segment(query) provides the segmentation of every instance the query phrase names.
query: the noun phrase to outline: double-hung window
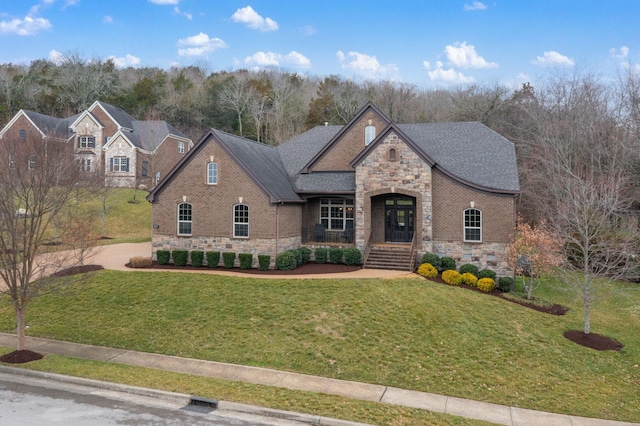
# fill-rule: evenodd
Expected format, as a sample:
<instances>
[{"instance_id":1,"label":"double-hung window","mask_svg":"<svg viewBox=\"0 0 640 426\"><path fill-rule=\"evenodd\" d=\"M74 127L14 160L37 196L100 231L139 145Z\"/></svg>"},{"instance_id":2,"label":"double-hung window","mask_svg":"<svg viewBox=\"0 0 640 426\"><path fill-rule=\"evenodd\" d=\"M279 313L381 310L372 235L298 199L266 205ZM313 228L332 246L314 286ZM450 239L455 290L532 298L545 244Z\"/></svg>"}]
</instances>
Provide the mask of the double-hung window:
<instances>
[{"instance_id":1,"label":"double-hung window","mask_svg":"<svg viewBox=\"0 0 640 426\"><path fill-rule=\"evenodd\" d=\"M149 162L148 161L144 161L142 162L141 171L141 176L144 177L148 177Z\"/></svg>"},{"instance_id":2,"label":"double-hung window","mask_svg":"<svg viewBox=\"0 0 640 426\"><path fill-rule=\"evenodd\" d=\"M178 235L192 235L192 204L184 202L178 205L178 218L177 227Z\"/></svg>"},{"instance_id":3,"label":"double-hung window","mask_svg":"<svg viewBox=\"0 0 640 426\"><path fill-rule=\"evenodd\" d=\"M320 204L320 222L326 229L343 231L348 227L353 228L354 214L354 203L352 199L332 199L321 199Z\"/></svg>"},{"instance_id":4,"label":"double-hung window","mask_svg":"<svg viewBox=\"0 0 640 426\"><path fill-rule=\"evenodd\" d=\"M218 167L217 163L213 162L209 162L208 164L207 162L207 184L210 185L216 185L218 182Z\"/></svg>"},{"instance_id":5,"label":"double-hung window","mask_svg":"<svg viewBox=\"0 0 640 426\"><path fill-rule=\"evenodd\" d=\"M90 172L92 171L91 166L91 159L89 158L84 158L80 160L80 165L81 171L86 172Z\"/></svg>"},{"instance_id":6,"label":"double-hung window","mask_svg":"<svg viewBox=\"0 0 640 426\"><path fill-rule=\"evenodd\" d=\"M78 136L78 140L77 144L78 148L95 148L96 146L96 140L95 136Z\"/></svg>"},{"instance_id":7,"label":"double-hung window","mask_svg":"<svg viewBox=\"0 0 640 426\"><path fill-rule=\"evenodd\" d=\"M371 125L369 125L365 127L365 146L368 146L375 138L376 134L376 130L375 126Z\"/></svg>"},{"instance_id":8,"label":"double-hung window","mask_svg":"<svg viewBox=\"0 0 640 426\"><path fill-rule=\"evenodd\" d=\"M464 242L482 242L482 218L481 211L475 208L471 208L464 211Z\"/></svg>"},{"instance_id":9,"label":"double-hung window","mask_svg":"<svg viewBox=\"0 0 640 426\"><path fill-rule=\"evenodd\" d=\"M184 142L180 141L178 143L178 152L180 153L184 153L185 151L185 146Z\"/></svg>"},{"instance_id":10,"label":"double-hung window","mask_svg":"<svg viewBox=\"0 0 640 426\"><path fill-rule=\"evenodd\" d=\"M8 165L9 169L15 169L16 163L15 165L15 160L11 154L9 154L8 161Z\"/></svg>"},{"instance_id":11,"label":"double-hung window","mask_svg":"<svg viewBox=\"0 0 640 426\"><path fill-rule=\"evenodd\" d=\"M110 171L115 172L128 172L129 170L129 159L126 157L112 157L110 163Z\"/></svg>"},{"instance_id":12,"label":"double-hung window","mask_svg":"<svg viewBox=\"0 0 640 426\"><path fill-rule=\"evenodd\" d=\"M35 169L35 168L37 164L37 156L34 154L32 154L28 156L28 169L31 170Z\"/></svg>"},{"instance_id":13,"label":"double-hung window","mask_svg":"<svg viewBox=\"0 0 640 426\"><path fill-rule=\"evenodd\" d=\"M239 204L234 206L234 227L233 236L239 238L249 238L249 207L244 204Z\"/></svg>"}]
</instances>

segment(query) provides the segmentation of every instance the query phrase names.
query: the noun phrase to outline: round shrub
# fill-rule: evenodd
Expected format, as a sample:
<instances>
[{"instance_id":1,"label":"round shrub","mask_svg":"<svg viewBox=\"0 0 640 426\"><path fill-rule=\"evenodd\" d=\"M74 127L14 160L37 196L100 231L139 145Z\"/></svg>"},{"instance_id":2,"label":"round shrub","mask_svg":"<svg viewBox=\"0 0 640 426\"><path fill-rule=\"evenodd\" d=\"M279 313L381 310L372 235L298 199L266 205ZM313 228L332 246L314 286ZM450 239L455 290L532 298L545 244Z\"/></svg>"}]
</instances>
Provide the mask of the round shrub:
<instances>
[{"instance_id":1,"label":"round shrub","mask_svg":"<svg viewBox=\"0 0 640 426\"><path fill-rule=\"evenodd\" d=\"M350 247L343 250L344 264L352 266L361 264L362 256L360 250L354 247Z\"/></svg>"},{"instance_id":2,"label":"round shrub","mask_svg":"<svg viewBox=\"0 0 640 426\"><path fill-rule=\"evenodd\" d=\"M449 269L442 272L442 278L447 284L454 285L460 285L462 281L462 277L461 276L456 270L452 269Z\"/></svg>"},{"instance_id":3,"label":"round shrub","mask_svg":"<svg viewBox=\"0 0 640 426\"><path fill-rule=\"evenodd\" d=\"M233 268L235 262L236 254L235 252L224 252L222 253L223 263L223 267L228 269Z\"/></svg>"},{"instance_id":4,"label":"round shrub","mask_svg":"<svg viewBox=\"0 0 640 426\"><path fill-rule=\"evenodd\" d=\"M482 291L487 292L491 292L495 287L495 282L493 279L489 278L482 278L477 281L477 288Z\"/></svg>"},{"instance_id":5,"label":"round shrub","mask_svg":"<svg viewBox=\"0 0 640 426\"><path fill-rule=\"evenodd\" d=\"M297 266L297 262L295 253L290 250L281 253L276 256L275 267L279 270L294 270Z\"/></svg>"},{"instance_id":6,"label":"round shrub","mask_svg":"<svg viewBox=\"0 0 640 426\"><path fill-rule=\"evenodd\" d=\"M432 264L428 263L422 263L418 269L417 273L422 276L428 278L432 278L436 277L438 273L437 270Z\"/></svg>"},{"instance_id":7,"label":"round shrub","mask_svg":"<svg viewBox=\"0 0 640 426\"><path fill-rule=\"evenodd\" d=\"M240 267L242 269L251 269L253 261L253 254L251 253L241 253L238 255Z\"/></svg>"},{"instance_id":8,"label":"round shrub","mask_svg":"<svg viewBox=\"0 0 640 426\"><path fill-rule=\"evenodd\" d=\"M509 277L500 277L498 280L498 289L503 292L509 292L515 289L515 282L513 278Z\"/></svg>"},{"instance_id":9,"label":"round shrub","mask_svg":"<svg viewBox=\"0 0 640 426\"><path fill-rule=\"evenodd\" d=\"M311 251L308 247L300 247L299 250L301 257L302 264L306 264L310 261Z\"/></svg>"},{"instance_id":10,"label":"round shrub","mask_svg":"<svg viewBox=\"0 0 640 426\"><path fill-rule=\"evenodd\" d=\"M158 250L156 254L157 254L157 263L160 265L165 265L169 263L171 252L168 250Z\"/></svg>"},{"instance_id":11,"label":"round shrub","mask_svg":"<svg viewBox=\"0 0 640 426\"><path fill-rule=\"evenodd\" d=\"M315 253L314 254L316 263L323 264L327 262L327 249L325 248L320 247L315 249Z\"/></svg>"},{"instance_id":12,"label":"round shrub","mask_svg":"<svg viewBox=\"0 0 640 426\"><path fill-rule=\"evenodd\" d=\"M477 276L479 280L480 279L485 278L490 278L494 280L495 282L496 278L496 274L495 271L488 269L483 269L479 271Z\"/></svg>"},{"instance_id":13,"label":"round shrub","mask_svg":"<svg viewBox=\"0 0 640 426\"><path fill-rule=\"evenodd\" d=\"M460 274L461 280L463 284L473 287L475 287L478 281L478 279L476 276L469 272L465 272L465 273Z\"/></svg>"},{"instance_id":14,"label":"round shrub","mask_svg":"<svg viewBox=\"0 0 640 426\"><path fill-rule=\"evenodd\" d=\"M460 266L459 271L460 274L469 273L473 274L476 277L478 277L479 271L477 266L472 264L464 264Z\"/></svg>"},{"instance_id":15,"label":"round shrub","mask_svg":"<svg viewBox=\"0 0 640 426\"><path fill-rule=\"evenodd\" d=\"M191 265L195 267L201 267L203 263L204 253L203 251L197 250L193 250L195 251L191 251L190 255L191 261Z\"/></svg>"},{"instance_id":16,"label":"round shrub","mask_svg":"<svg viewBox=\"0 0 640 426\"><path fill-rule=\"evenodd\" d=\"M339 247L331 247L329 250L329 262L333 264L338 264L342 263L343 255L343 249Z\"/></svg>"},{"instance_id":17,"label":"round shrub","mask_svg":"<svg viewBox=\"0 0 640 426\"><path fill-rule=\"evenodd\" d=\"M456 268L456 263L454 259L450 257L445 256L440 259L441 260L441 264L440 271L453 270L457 269Z\"/></svg>"},{"instance_id":18,"label":"round shrub","mask_svg":"<svg viewBox=\"0 0 640 426\"><path fill-rule=\"evenodd\" d=\"M264 271L265 271L269 270L270 262L270 255L258 255L258 258L259 270Z\"/></svg>"},{"instance_id":19,"label":"round shrub","mask_svg":"<svg viewBox=\"0 0 640 426\"><path fill-rule=\"evenodd\" d=\"M220 252L218 251L207 251L206 253L207 265L208 267L213 268L217 267L219 263L220 257Z\"/></svg>"},{"instance_id":20,"label":"round shrub","mask_svg":"<svg viewBox=\"0 0 640 426\"><path fill-rule=\"evenodd\" d=\"M186 266L187 264L188 258L188 254L189 254L187 250L176 250L172 251L173 262L175 266Z\"/></svg>"},{"instance_id":21,"label":"round shrub","mask_svg":"<svg viewBox=\"0 0 640 426\"><path fill-rule=\"evenodd\" d=\"M441 268L441 258L437 255L433 253L427 252L422 256L421 260L421 264L428 263L430 264L437 269L437 270Z\"/></svg>"}]
</instances>

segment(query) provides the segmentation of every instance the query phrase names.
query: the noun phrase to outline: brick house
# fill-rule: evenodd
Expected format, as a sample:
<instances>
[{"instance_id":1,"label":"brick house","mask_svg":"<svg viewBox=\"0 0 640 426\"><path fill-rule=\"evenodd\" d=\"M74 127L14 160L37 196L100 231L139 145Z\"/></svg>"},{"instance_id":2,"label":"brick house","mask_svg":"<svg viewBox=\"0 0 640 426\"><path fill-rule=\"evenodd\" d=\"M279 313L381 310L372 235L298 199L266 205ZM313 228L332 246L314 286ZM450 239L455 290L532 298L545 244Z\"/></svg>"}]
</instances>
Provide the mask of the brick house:
<instances>
[{"instance_id":1,"label":"brick house","mask_svg":"<svg viewBox=\"0 0 640 426\"><path fill-rule=\"evenodd\" d=\"M355 246L365 254L365 268L375 252L386 249L403 250L403 258L416 260L426 251L452 257L459 263L469 263L507 273L507 249L515 224L515 199L520 190L514 144L478 122L411 124L394 124L374 105L368 104L345 126L318 126L276 147L269 146L213 129L206 133L189 153L147 197L152 204L153 256L160 249L177 249L245 252L254 254L254 263L258 254L270 254L272 263L278 253L292 248L340 245L344 247ZM396 267L411 269L414 265L410 262Z\"/></svg>"},{"instance_id":2,"label":"brick house","mask_svg":"<svg viewBox=\"0 0 640 426\"><path fill-rule=\"evenodd\" d=\"M137 120L120 108L97 100L86 110L68 118L59 118L21 109L0 132L0 141L22 141L53 140L63 143L83 170L104 173L106 185L118 187L153 186L172 169L193 145L190 139L164 121L141 121Z\"/></svg>"}]
</instances>

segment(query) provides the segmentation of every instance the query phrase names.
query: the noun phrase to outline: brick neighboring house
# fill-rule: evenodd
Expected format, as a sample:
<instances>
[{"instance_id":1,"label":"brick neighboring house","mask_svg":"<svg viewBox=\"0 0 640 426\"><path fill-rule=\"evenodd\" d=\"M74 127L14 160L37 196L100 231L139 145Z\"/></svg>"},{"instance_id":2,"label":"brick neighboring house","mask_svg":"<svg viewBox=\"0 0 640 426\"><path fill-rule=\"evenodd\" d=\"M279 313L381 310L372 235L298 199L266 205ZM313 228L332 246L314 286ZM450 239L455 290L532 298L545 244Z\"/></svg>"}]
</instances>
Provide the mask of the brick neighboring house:
<instances>
[{"instance_id":1,"label":"brick neighboring house","mask_svg":"<svg viewBox=\"0 0 640 426\"><path fill-rule=\"evenodd\" d=\"M277 253L302 246L355 246L368 257L381 247L404 248L407 259L419 259L425 251L452 257L459 263L471 263L504 274L508 271L507 248L515 226L515 199L520 190L514 144L479 122L412 124L394 124L374 105L368 104L345 126L318 126L276 147L269 146L212 129L204 135L191 151L147 197L152 204L153 237L152 242L154 258L158 249L179 249L254 253L254 264L259 253L271 255L272 265Z\"/></svg>"},{"instance_id":2,"label":"brick neighboring house","mask_svg":"<svg viewBox=\"0 0 640 426\"><path fill-rule=\"evenodd\" d=\"M119 187L137 187L143 185L149 188L155 186L193 146L193 141L164 121L141 121L137 120L120 108L97 100L86 110L68 118L59 118L21 109L0 132L0 141L22 141L53 140L64 143L81 168L87 171L97 171L105 174L105 185Z\"/></svg>"}]
</instances>

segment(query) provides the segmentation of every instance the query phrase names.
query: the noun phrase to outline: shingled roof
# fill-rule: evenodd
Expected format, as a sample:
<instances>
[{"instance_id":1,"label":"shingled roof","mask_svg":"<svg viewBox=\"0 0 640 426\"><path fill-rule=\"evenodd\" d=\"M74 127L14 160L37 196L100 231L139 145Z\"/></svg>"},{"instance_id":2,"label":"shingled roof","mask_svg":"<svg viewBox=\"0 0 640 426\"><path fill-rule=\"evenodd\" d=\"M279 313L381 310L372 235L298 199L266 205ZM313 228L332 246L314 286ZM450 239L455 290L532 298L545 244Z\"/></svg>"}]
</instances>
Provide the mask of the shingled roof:
<instances>
[{"instance_id":1,"label":"shingled roof","mask_svg":"<svg viewBox=\"0 0 640 426\"><path fill-rule=\"evenodd\" d=\"M67 118L58 118L27 110L22 111L45 136L67 140L72 136L69 129L69 125L79 116L77 115Z\"/></svg>"},{"instance_id":2,"label":"shingled roof","mask_svg":"<svg viewBox=\"0 0 640 426\"><path fill-rule=\"evenodd\" d=\"M135 120L130 123L132 127L133 131L129 133L126 133L126 137L138 148L151 152L154 152L162 143L170 135L188 140L188 137L165 121L155 120L157 121L145 121Z\"/></svg>"}]
</instances>

